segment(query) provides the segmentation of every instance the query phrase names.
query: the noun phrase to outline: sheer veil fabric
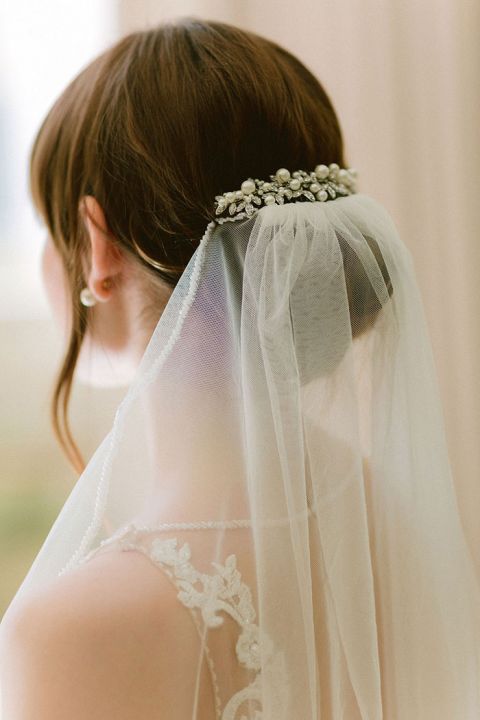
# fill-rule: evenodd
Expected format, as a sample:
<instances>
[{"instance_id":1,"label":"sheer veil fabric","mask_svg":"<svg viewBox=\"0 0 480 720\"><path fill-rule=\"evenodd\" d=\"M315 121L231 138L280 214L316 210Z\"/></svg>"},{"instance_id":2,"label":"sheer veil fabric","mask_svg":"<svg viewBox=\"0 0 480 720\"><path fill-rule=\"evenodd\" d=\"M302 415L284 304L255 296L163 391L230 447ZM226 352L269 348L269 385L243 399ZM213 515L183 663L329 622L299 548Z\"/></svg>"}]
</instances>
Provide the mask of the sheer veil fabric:
<instances>
[{"instance_id":1,"label":"sheer veil fabric","mask_svg":"<svg viewBox=\"0 0 480 720\"><path fill-rule=\"evenodd\" d=\"M169 649L192 659L178 718L240 720L462 720L480 718L480 586L463 532L449 461L436 374L423 306L410 254L385 207L366 194L358 193L326 202L300 202L262 207L253 217L210 223L157 324L134 380L119 407L112 426L71 493L17 594L34 593L93 557L116 547L145 553L167 575L178 594L177 627L195 621L198 642Z\"/></svg>"}]
</instances>

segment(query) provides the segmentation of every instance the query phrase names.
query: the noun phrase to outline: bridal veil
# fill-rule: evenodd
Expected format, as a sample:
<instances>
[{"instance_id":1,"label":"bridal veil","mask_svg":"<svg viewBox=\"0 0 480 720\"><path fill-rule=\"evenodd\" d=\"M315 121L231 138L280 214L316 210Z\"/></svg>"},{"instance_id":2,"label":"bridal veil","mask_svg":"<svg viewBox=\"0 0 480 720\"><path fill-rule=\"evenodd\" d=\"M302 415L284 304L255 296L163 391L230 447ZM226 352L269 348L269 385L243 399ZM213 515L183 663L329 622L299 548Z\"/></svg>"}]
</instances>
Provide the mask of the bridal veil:
<instances>
[{"instance_id":1,"label":"bridal veil","mask_svg":"<svg viewBox=\"0 0 480 720\"><path fill-rule=\"evenodd\" d=\"M57 577L74 571L94 555L116 547L144 549L167 573L178 593L178 623L196 621L199 642L187 650L198 657L198 678L188 718L203 718L200 708L202 659L211 667L217 717L227 720L473 720L480 717L480 586L462 529L448 454L437 379L422 301L410 254L385 207L367 194L354 193L326 201L273 203L221 223L212 219L161 316L134 379L116 413L114 423L75 485L18 593L36 593Z\"/></svg>"}]
</instances>

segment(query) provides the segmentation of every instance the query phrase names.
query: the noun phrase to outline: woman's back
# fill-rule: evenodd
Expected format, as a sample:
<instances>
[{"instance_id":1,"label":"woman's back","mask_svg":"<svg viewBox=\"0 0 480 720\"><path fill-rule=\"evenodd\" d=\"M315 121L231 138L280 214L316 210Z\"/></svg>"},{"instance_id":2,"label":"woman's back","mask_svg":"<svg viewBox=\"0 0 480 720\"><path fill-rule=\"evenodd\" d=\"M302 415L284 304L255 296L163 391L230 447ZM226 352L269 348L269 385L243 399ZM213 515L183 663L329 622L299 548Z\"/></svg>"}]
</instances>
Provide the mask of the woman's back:
<instances>
[{"instance_id":1,"label":"woman's back","mask_svg":"<svg viewBox=\"0 0 480 720\"><path fill-rule=\"evenodd\" d=\"M179 602L171 581L141 553L124 553L111 548L56 581L42 595L11 605L1 624L3 713L8 720L68 718L74 720L114 718L120 720L151 720L162 717L175 718L189 717L194 696L200 643L197 630L190 614ZM205 662L199 696L199 705L205 718L215 717L214 699L208 667Z\"/></svg>"}]
</instances>

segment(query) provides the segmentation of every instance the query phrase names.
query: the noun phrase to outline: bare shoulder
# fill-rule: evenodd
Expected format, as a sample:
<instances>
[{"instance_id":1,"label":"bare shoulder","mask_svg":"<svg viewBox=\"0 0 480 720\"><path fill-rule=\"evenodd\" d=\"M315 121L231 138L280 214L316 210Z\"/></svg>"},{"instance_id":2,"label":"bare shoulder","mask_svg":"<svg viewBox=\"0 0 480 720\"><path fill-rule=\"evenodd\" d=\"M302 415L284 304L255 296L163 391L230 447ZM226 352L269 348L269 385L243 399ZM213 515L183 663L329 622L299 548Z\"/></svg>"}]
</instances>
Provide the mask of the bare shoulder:
<instances>
[{"instance_id":1,"label":"bare shoulder","mask_svg":"<svg viewBox=\"0 0 480 720\"><path fill-rule=\"evenodd\" d=\"M128 623L134 623L138 629L143 620L151 629L160 631L162 620L175 597L175 591L168 579L151 566L150 562L139 553L112 550L98 555L88 562L55 579L43 591L12 606L6 618L10 631L19 637L28 635L29 640L46 635L63 637L67 629L71 636L74 629L83 630L78 635L78 640L97 640L117 629L121 632L127 632Z\"/></svg>"},{"instance_id":2,"label":"bare shoulder","mask_svg":"<svg viewBox=\"0 0 480 720\"><path fill-rule=\"evenodd\" d=\"M170 682L172 666L176 663L171 651L176 647L193 647L198 638L191 619L179 603L172 582L141 553L113 550L100 554L74 570L57 578L41 594L12 606L4 619L0 649L2 699L8 720L46 720L114 717L119 719L158 716L159 705L174 689ZM178 658L188 674L187 659Z\"/></svg>"}]
</instances>

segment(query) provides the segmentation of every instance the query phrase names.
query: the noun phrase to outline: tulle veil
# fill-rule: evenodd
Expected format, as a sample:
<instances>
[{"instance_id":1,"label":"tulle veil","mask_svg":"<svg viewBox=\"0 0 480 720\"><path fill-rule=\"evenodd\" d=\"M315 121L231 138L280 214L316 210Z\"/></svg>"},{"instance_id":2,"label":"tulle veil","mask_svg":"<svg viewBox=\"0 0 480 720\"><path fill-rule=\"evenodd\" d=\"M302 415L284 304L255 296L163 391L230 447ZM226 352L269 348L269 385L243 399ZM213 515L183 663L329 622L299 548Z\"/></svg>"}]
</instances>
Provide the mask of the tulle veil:
<instances>
[{"instance_id":1,"label":"tulle veil","mask_svg":"<svg viewBox=\"0 0 480 720\"><path fill-rule=\"evenodd\" d=\"M472 720L480 717L480 586L462 529L449 460L438 385L423 306L411 256L386 209L371 196L359 192L327 202L296 202L262 207L254 215L227 222L211 221L157 324L135 378L119 406L112 426L72 491L17 594L34 593L135 533L139 547L158 539L164 560L203 590L196 607L190 584L190 609L179 601L175 623L197 621L198 645L170 650L198 655L199 661L207 654L214 678L216 716L229 720L261 718L265 720ZM191 718L202 718L200 681L191 699Z\"/></svg>"}]
</instances>

